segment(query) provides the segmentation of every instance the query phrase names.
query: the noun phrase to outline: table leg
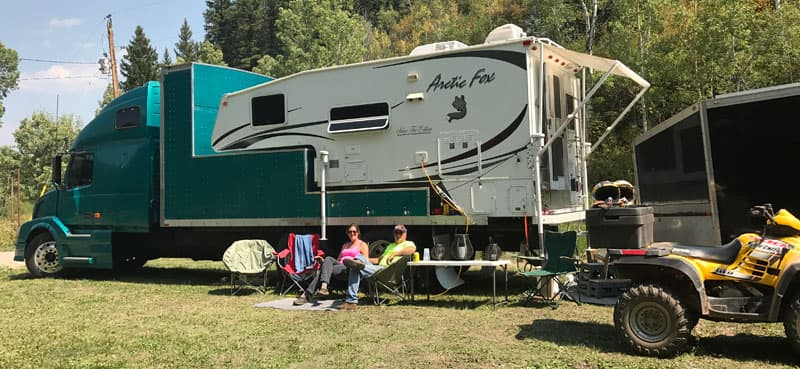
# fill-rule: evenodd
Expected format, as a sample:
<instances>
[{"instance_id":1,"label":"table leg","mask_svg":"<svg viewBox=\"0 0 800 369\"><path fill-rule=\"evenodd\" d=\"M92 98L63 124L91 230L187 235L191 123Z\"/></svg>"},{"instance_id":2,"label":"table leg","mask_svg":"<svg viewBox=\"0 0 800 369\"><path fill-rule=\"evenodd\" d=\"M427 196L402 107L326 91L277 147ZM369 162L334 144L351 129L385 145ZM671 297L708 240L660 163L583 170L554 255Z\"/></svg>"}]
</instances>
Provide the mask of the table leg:
<instances>
[{"instance_id":1,"label":"table leg","mask_svg":"<svg viewBox=\"0 0 800 369\"><path fill-rule=\"evenodd\" d=\"M493 292L492 301L494 307L496 304L496 268L493 268L493 274L492 272L493 282Z\"/></svg>"},{"instance_id":2,"label":"table leg","mask_svg":"<svg viewBox=\"0 0 800 369\"><path fill-rule=\"evenodd\" d=\"M427 296L427 300L430 301L430 274L429 276L430 267L426 268L424 268L425 272L426 288Z\"/></svg>"},{"instance_id":3,"label":"table leg","mask_svg":"<svg viewBox=\"0 0 800 369\"><path fill-rule=\"evenodd\" d=\"M409 270L411 274L410 277L410 299L413 303L415 294L414 287L414 267L412 266L410 266Z\"/></svg>"}]
</instances>

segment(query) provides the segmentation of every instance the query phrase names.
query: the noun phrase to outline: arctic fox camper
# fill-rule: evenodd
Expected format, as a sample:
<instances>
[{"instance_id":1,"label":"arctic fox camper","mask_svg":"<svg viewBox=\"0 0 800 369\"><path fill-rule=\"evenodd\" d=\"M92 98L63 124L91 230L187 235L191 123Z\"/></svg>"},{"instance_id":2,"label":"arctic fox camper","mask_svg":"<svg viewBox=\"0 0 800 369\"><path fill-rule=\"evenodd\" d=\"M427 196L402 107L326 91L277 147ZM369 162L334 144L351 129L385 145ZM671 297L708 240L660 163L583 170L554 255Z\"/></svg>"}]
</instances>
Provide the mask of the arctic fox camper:
<instances>
[{"instance_id":1,"label":"arctic fox camper","mask_svg":"<svg viewBox=\"0 0 800 369\"><path fill-rule=\"evenodd\" d=\"M328 233L334 246L343 242L345 225L359 222L367 241L388 240L391 224L406 223L413 240L423 247L432 247L434 237L465 233L481 248L491 235L504 248L517 248L526 227L537 223L540 234L544 225L583 220L586 200L586 157L591 150L585 138L584 106L602 83L611 76L631 79L643 88L611 126L615 125L650 85L620 62L567 50L547 40L526 36L518 26L506 25L494 30L481 45L468 46L454 41L420 46L407 56L308 71L277 79L227 68L198 64L169 67L158 82L152 82L115 100L82 131L70 149L65 181L61 181L60 158L54 161L54 187L37 202L32 221L20 227L14 259L27 261L32 273L42 275L57 273L65 267L110 268L114 265L140 265L150 259L166 256L218 259L233 239L261 238L279 246L289 232ZM587 67L604 73L587 93L581 77Z\"/></svg>"},{"instance_id":2,"label":"arctic fox camper","mask_svg":"<svg viewBox=\"0 0 800 369\"><path fill-rule=\"evenodd\" d=\"M637 188L642 202L653 207L655 217L653 240L658 241L672 241L686 244L717 245L730 241L739 234L749 230L760 229L748 215L748 209L755 205L771 203L775 209L784 208L796 214L800 211L800 205L789 165L796 156L795 150L800 144L800 127L796 124L794 108L800 104L800 84L784 85L723 95L696 103L639 136L635 141L634 158Z\"/></svg>"}]
</instances>

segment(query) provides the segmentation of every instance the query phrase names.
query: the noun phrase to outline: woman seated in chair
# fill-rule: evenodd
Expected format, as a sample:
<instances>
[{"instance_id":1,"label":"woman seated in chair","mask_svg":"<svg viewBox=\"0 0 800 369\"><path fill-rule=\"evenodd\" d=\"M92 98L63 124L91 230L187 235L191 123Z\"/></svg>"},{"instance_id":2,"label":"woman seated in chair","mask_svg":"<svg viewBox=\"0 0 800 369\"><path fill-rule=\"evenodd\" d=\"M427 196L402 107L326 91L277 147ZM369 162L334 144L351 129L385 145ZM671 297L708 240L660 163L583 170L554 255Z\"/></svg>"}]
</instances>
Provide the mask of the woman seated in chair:
<instances>
[{"instance_id":1,"label":"woman seated in chair","mask_svg":"<svg viewBox=\"0 0 800 369\"><path fill-rule=\"evenodd\" d=\"M343 245L338 258L326 256L321 265L320 271L310 283L304 293L293 303L296 305L301 305L308 302L308 299L316 293L322 296L329 295L328 287L332 277L343 274L349 269L342 263L346 259L350 259L355 258L359 254L365 257L369 257L369 248L366 242L360 239L360 229L358 224L353 223L348 226L346 233L350 241ZM318 284L320 285L319 290L316 290Z\"/></svg>"}]
</instances>

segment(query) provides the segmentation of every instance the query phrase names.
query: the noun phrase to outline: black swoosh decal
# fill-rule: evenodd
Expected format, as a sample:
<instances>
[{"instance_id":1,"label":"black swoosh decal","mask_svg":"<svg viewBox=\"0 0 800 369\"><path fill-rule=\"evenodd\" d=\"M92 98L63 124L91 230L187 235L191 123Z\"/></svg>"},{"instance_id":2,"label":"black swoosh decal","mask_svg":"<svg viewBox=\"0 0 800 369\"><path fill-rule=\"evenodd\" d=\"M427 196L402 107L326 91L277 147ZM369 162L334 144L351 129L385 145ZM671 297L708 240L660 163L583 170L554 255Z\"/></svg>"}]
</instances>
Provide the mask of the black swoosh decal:
<instances>
[{"instance_id":1,"label":"black swoosh decal","mask_svg":"<svg viewBox=\"0 0 800 369\"><path fill-rule=\"evenodd\" d=\"M413 60L373 67L377 69L429 60L462 57L474 57L494 59L499 60L518 66L519 68L526 69L525 53L521 52L506 50L475 50L477 51L472 51L443 55L439 55Z\"/></svg>"},{"instance_id":2,"label":"black swoosh decal","mask_svg":"<svg viewBox=\"0 0 800 369\"><path fill-rule=\"evenodd\" d=\"M324 124L328 122L327 120L323 121L317 121L299 124L280 127L262 131L257 132L247 136L243 137L232 143L227 146L230 146L236 144L241 141L249 140L254 137L258 137L264 134L281 131L297 128L299 128L321 124ZM230 132L223 134L223 137L229 134ZM218 138L212 146L216 144L219 140ZM233 129L235 130L239 128Z\"/></svg>"},{"instance_id":3,"label":"black swoosh decal","mask_svg":"<svg viewBox=\"0 0 800 369\"><path fill-rule=\"evenodd\" d=\"M314 137L334 141L333 139L324 136L306 133L283 132L285 133L270 134L266 134L249 138L249 139L237 141L221 149L222 150L226 150L239 149L246 148L256 143L273 137L284 136L299 136Z\"/></svg>"},{"instance_id":4,"label":"black swoosh decal","mask_svg":"<svg viewBox=\"0 0 800 369\"><path fill-rule=\"evenodd\" d=\"M487 151L501 143L511 135L521 124L524 118L527 108L527 103L516 118L502 131L481 145L481 151L483 152ZM445 164L453 162L477 155L477 148L469 150L455 156L442 160L440 164ZM432 166L439 164L439 162L433 162L427 165ZM422 166L417 166L408 169L418 169Z\"/></svg>"},{"instance_id":5,"label":"black swoosh decal","mask_svg":"<svg viewBox=\"0 0 800 369\"><path fill-rule=\"evenodd\" d=\"M251 124L247 123L243 125L242 125L231 130L225 133L212 143L212 146L214 146L222 140L233 133L237 131L250 125Z\"/></svg>"}]
</instances>

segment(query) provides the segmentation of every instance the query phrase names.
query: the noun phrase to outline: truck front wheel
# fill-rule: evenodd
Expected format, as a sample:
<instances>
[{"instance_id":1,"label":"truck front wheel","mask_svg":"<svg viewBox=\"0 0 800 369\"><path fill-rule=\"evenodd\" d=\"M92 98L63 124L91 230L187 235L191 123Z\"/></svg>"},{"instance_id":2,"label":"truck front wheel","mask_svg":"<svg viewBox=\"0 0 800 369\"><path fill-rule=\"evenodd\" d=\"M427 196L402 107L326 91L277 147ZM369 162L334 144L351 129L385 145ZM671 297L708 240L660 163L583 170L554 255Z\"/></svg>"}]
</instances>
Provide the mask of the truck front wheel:
<instances>
[{"instance_id":1,"label":"truck front wheel","mask_svg":"<svg viewBox=\"0 0 800 369\"><path fill-rule=\"evenodd\" d=\"M800 329L800 293L795 293L792 298L784 315L783 322L785 333L792 347L796 352L800 352Z\"/></svg>"},{"instance_id":2,"label":"truck front wheel","mask_svg":"<svg viewBox=\"0 0 800 369\"><path fill-rule=\"evenodd\" d=\"M30 240L26 246L25 255L26 266L28 270L33 276L37 277L56 276L63 270L63 262L60 256L56 243L49 233L44 232L37 235Z\"/></svg>"},{"instance_id":3,"label":"truck front wheel","mask_svg":"<svg viewBox=\"0 0 800 369\"><path fill-rule=\"evenodd\" d=\"M616 328L628 346L639 354L659 357L672 356L686 349L691 341L691 323L687 317L687 310L670 291L659 285L648 284L634 286L624 293L620 297L614 309L614 322Z\"/></svg>"}]
</instances>

